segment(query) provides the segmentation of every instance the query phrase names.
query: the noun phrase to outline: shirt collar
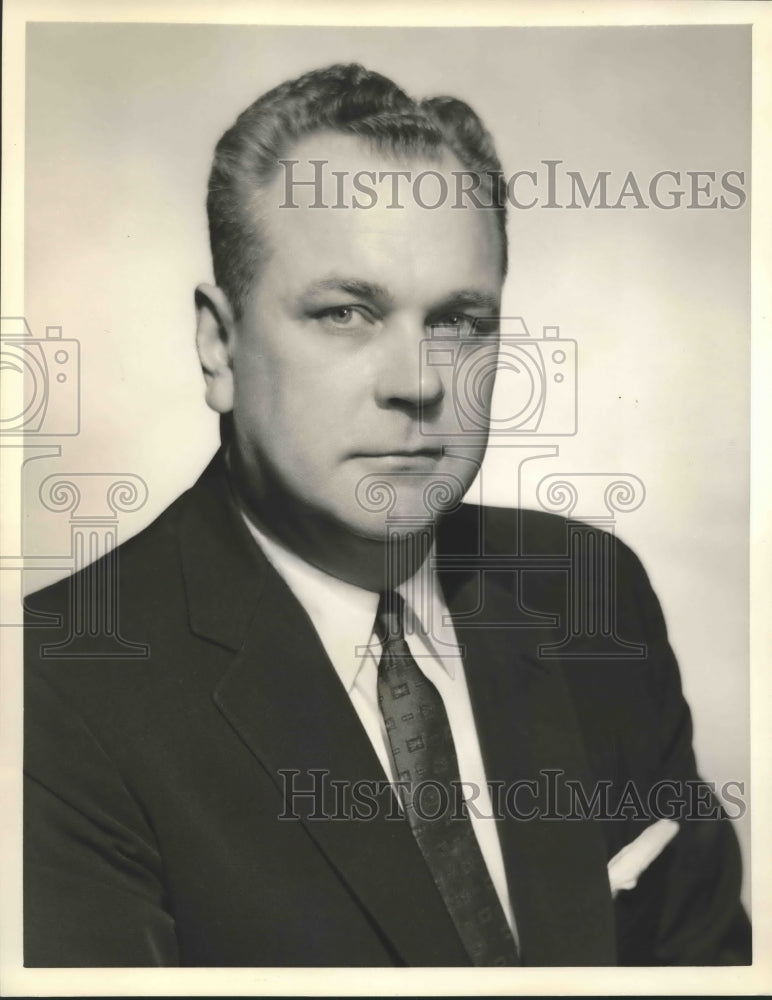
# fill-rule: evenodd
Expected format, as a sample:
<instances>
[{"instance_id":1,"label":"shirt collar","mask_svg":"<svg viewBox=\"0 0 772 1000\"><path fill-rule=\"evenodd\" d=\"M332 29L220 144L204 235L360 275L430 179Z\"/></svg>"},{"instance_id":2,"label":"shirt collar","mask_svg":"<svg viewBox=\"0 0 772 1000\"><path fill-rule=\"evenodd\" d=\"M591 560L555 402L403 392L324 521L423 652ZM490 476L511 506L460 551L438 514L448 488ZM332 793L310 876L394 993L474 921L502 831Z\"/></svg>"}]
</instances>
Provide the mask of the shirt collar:
<instances>
[{"instance_id":1,"label":"shirt collar","mask_svg":"<svg viewBox=\"0 0 772 1000\"><path fill-rule=\"evenodd\" d=\"M365 659L374 656L379 659L381 645L373 631L380 594L353 585L330 575L310 564L260 530L242 509L242 515L251 533L269 561L285 581L308 615L346 690L350 692ZM406 602L406 633L416 632L452 679L455 672L454 656L443 656L443 647L457 647L454 633L436 576L431 569L433 549L414 575L396 588Z\"/></svg>"}]
</instances>

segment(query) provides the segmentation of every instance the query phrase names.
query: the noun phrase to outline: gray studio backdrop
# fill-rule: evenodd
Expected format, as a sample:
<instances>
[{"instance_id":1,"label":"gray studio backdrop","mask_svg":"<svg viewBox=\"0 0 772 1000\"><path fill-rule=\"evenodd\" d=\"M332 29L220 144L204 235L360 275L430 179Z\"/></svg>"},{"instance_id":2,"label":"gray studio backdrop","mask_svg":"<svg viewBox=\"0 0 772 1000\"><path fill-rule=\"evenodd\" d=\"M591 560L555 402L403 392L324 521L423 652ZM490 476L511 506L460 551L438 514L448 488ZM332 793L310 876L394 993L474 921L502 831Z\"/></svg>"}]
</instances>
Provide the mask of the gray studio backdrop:
<instances>
[{"instance_id":1,"label":"gray studio backdrop","mask_svg":"<svg viewBox=\"0 0 772 1000\"><path fill-rule=\"evenodd\" d=\"M288 77L331 62L355 60L392 77L412 93L460 95L479 112L494 134L507 175L526 170L513 189L521 203L540 203L510 212L511 264L503 311L523 318L537 340L544 326L556 326L578 349L578 428L574 436L524 435L490 451L478 488L488 503L540 505L546 476L571 477L582 495L575 515L600 513L590 474L625 475L642 495L615 514L614 529L639 552L660 596L694 714L698 760L704 775L717 782L748 781L748 668L750 29L741 27L425 29L144 25L33 24L28 27L26 149L26 315L33 337L43 340L50 325L79 346L79 372L71 369L66 391L79 381L79 431L57 438L62 453L28 461L22 479L24 504L23 551L43 567L26 575L27 591L65 574L70 542L69 516L40 500L40 484L54 474L99 473L138 476L148 494L119 518L121 539L141 529L195 478L218 444L217 420L205 407L194 345L193 287L211 276L203 198L212 147L240 110L267 89ZM571 207L570 171L591 188L599 172L606 172L607 202L614 205L630 172L634 175L618 208ZM62 384L51 382L51 420L38 431L56 436L55 407L68 412ZM515 385L501 380L496 412L506 413ZM676 172L659 183L661 208L651 202L649 183L661 170ZM748 864L748 815L737 823ZM556 207L546 207L552 170ZM55 368L50 344L40 349Z\"/></svg>"}]
</instances>

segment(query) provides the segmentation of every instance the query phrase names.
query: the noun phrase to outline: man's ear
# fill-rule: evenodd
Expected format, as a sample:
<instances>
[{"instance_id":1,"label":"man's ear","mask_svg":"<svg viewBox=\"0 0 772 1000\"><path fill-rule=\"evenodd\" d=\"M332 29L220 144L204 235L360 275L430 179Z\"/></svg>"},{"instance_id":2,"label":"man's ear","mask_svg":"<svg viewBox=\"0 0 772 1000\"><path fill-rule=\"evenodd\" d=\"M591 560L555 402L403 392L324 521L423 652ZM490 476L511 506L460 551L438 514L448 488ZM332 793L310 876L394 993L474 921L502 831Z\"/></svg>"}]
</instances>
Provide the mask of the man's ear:
<instances>
[{"instance_id":1,"label":"man's ear","mask_svg":"<svg viewBox=\"0 0 772 1000\"><path fill-rule=\"evenodd\" d=\"M223 415L233 410L234 396L232 358L236 324L227 297L219 287L203 283L196 288L195 301L197 320L196 340L198 353L206 384L206 401L210 408Z\"/></svg>"}]
</instances>

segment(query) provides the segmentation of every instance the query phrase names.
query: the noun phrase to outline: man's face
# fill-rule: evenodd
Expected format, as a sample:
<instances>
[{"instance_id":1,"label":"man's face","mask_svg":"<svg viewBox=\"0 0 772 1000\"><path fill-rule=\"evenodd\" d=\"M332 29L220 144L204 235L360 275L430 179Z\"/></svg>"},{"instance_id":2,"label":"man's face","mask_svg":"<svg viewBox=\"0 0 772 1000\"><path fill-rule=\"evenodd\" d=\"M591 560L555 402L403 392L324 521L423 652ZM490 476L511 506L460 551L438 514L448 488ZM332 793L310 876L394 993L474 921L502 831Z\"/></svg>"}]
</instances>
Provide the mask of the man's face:
<instances>
[{"instance_id":1,"label":"man's face","mask_svg":"<svg viewBox=\"0 0 772 1000\"><path fill-rule=\"evenodd\" d=\"M232 349L234 428L242 466L253 498L269 495L286 517L318 516L361 537L382 538L387 523L426 521L437 511L437 494L458 501L474 478L485 449L497 332L490 322L482 334L472 327L474 320L498 315L501 290L501 249L493 213L469 207L454 208L451 194L439 208L427 209L414 201L409 183L401 182L399 208L391 208L391 180L378 185L378 204L370 209L332 208L337 199L334 171L345 171L349 206L353 172L437 169L448 175L449 191L454 190L449 172L462 167L449 153L442 162L400 161L375 151L354 137L328 133L307 138L292 150L296 179L313 177L309 159L326 159L324 208L311 208L316 193L311 187L294 188L295 208L285 207L285 180L283 172L259 198L259 225L269 252L234 334ZM485 377L475 385L471 424L458 416L453 357L480 351ZM434 331L445 337L458 333L457 344L445 342L429 359L421 344ZM422 199L429 204L436 197L428 182Z\"/></svg>"}]
</instances>

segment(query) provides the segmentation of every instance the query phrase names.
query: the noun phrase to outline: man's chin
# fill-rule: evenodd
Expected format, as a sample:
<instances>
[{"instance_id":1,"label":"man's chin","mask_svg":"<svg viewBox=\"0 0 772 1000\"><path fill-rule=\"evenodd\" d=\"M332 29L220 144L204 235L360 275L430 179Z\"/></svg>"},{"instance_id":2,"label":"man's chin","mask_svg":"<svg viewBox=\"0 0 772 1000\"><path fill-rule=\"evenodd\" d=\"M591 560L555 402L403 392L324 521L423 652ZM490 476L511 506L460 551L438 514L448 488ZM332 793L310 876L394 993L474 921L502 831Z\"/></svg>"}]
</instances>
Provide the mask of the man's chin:
<instances>
[{"instance_id":1,"label":"man's chin","mask_svg":"<svg viewBox=\"0 0 772 1000\"><path fill-rule=\"evenodd\" d=\"M367 475L356 484L353 504L348 512L352 521L365 534L386 534L403 526L409 528L432 524L440 517L454 509L461 503L468 485L457 476L449 473L435 474L428 476Z\"/></svg>"},{"instance_id":2,"label":"man's chin","mask_svg":"<svg viewBox=\"0 0 772 1000\"><path fill-rule=\"evenodd\" d=\"M417 497L396 496L384 488L374 487L367 497L369 509L362 504L339 514L335 519L339 527L364 540L384 543L391 540L432 530L437 521L459 505L463 495L456 491L451 491L443 484L433 484Z\"/></svg>"},{"instance_id":3,"label":"man's chin","mask_svg":"<svg viewBox=\"0 0 772 1000\"><path fill-rule=\"evenodd\" d=\"M396 540L420 533L432 531L438 517L428 517L420 518L414 515L401 517L392 515L387 518L377 515L372 515L366 518L359 518L355 521L348 520L342 526L353 536L365 541L384 544Z\"/></svg>"}]
</instances>

